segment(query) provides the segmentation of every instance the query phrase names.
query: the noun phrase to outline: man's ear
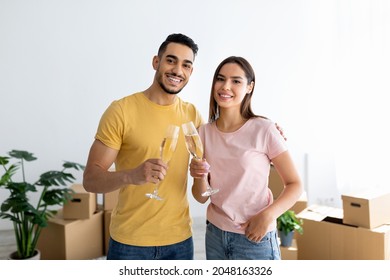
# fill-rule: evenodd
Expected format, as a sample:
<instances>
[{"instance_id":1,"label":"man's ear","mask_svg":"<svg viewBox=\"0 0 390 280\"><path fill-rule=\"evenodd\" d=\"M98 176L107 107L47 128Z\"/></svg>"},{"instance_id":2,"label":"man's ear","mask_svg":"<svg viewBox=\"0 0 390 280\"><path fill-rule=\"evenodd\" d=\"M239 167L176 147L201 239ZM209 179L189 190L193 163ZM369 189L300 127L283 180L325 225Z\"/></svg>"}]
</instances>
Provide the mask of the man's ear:
<instances>
[{"instance_id":1,"label":"man's ear","mask_svg":"<svg viewBox=\"0 0 390 280\"><path fill-rule=\"evenodd\" d=\"M152 64L154 70L157 70L158 68L158 67L160 60L158 56L157 55L153 57Z\"/></svg>"}]
</instances>

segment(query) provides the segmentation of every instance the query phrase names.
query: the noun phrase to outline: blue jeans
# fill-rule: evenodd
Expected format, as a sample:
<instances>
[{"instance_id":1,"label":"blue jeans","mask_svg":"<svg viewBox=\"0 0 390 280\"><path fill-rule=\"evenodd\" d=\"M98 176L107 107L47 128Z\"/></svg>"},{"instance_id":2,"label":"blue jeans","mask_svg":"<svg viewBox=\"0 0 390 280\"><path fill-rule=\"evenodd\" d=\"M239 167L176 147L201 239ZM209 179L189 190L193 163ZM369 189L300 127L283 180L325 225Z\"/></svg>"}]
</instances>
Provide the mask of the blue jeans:
<instances>
[{"instance_id":1,"label":"blue jeans","mask_svg":"<svg viewBox=\"0 0 390 280\"><path fill-rule=\"evenodd\" d=\"M107 260L193 260L194 256L193 239L191 237L186 240L175 244L163 246L135 246L123 244L116 241L111 238L110 237L109 246L107 257Z\"/></svg>"},{"instance_id":2,"label":"blue jeans","mask_svg":"<svg viewBox=\"0 0 390 280\"><path fill-rule=\"evenodd\" d=\"M258 243L251 241L243 234L234 233L221 230L209 222L206 229L206 259L209 260L281 260L280 249L278 243L276 230L270 232Z\"/></svg>"}]
</instances>

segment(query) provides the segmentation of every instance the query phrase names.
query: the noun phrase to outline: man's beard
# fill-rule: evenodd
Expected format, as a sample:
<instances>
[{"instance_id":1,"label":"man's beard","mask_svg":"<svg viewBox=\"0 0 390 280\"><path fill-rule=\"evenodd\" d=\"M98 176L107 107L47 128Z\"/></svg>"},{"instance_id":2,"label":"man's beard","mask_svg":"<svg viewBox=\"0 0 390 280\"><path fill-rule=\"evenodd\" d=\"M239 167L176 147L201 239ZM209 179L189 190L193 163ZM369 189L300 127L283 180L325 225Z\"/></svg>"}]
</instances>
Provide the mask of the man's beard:
<instances>
[{"instance_id":1,"label":"man's beard","mask_svg":"<svg viewBox=\"0 0 390 280\"><path fill-rule=\"evenodd\" d=\"M160 86L163 90L164 91L169 94L177 94L184 88L182 88L178 90L171 90L166 87L165 86L160 80L159 82L158 82Z\"/></svg>"},{"instance_id":2,"label":"man's beard","mask_svg":"<svg viewBox=\"0 0 390 280\"><path fill-rule=\"evenodd\" d=\"M179 93L185 86L185 85L181 88L177 90L171 90L166 87L163 83L163 78L162 74L158 74L157 79L158 82L160 86L163 90L164 91L169 94L175 95Z\"/></svg>"}]
</instances>

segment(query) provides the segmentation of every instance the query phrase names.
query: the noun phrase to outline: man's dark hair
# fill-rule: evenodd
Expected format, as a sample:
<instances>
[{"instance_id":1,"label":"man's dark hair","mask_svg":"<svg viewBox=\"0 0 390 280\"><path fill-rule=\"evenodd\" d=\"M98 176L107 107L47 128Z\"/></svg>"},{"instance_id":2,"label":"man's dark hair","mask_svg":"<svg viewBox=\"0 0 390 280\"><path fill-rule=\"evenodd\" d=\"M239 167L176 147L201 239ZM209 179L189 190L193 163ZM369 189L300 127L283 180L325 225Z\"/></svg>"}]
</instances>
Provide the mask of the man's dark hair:
<instances>
[{"instance_id":1,"label":"man's dark hair","mask_svg":"<svg viewBox=\"0 0 390 280\"><path fill-rule=\"evenodd\" d=\"M161 57L161 55L166 49L168 44L171 43L176 43L185 45L192 49L194 56L195 57L198 51L198 47L197 45L192 39L185 35L183 34L177 33L175 34L170 34L166 39L161 45L159 48L158 52L158 56Z\"/></svg>"}]
</instances>

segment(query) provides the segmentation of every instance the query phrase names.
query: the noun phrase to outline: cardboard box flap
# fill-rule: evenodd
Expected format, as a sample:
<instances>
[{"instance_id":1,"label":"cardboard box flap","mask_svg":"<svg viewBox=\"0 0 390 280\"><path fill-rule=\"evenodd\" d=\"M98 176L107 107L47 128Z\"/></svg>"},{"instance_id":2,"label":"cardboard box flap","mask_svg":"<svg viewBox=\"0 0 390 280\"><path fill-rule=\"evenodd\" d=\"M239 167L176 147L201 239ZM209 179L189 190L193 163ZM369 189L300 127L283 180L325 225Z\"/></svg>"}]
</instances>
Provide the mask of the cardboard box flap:
<instances>
[{"instance_id":1,"label":"cardboard box flap","mask_svg":"<svg viewBox=\"0 0 390 280\"><path fill-rule=\"evenodd\" d=\"M72 188L75 192L76 193L88 193L85 189L82 184L74 184L71 186L71 190Z\"/></svg>"},{"instance_id":2,"label":"cardboard box flap","mask_svg":"<svg viewBox=\"0 0 390 280\"><path fill-rule=\"evenodd\" d=\"M310 206L301 212L297 214L297 217L316 221L321 221L328 217L331 217L341 219L343 218L343 209L330 207L329 206L315 205L310 205Z\"/></svg>"},{"instance_id":3,"label":"cardboard box flap","mask_svg":"<svg viewBox=\"0 0 390 280\"><path fill-rule=\"evenodd\" d=\"M384 233L389 233L390 235L390 224L386 224L382 225L376 228L370 230L373 232Z\"/></svg>"},{"instance_id":4,"label":"cardboard box flap","mask_svg":"<svg viewBox=\"0 0 390 280\"><path fill-rule=\"evenodd\" d=\"M343 219L341 218L328 216L326 217L321 221L326 222L328 222L329 223L343 225ZM349 225L345 225L343 226L349 226L356 227L358 226Z\"/></svg>"},{"instance_id":5,"label":"cardboard box flap","mask_svg":"<svg viewBox=\"0 0 390 280\"><path fill-rule=\"evenodd\" d=\"M359 200L366 201L367 201L384 196L390 196L390 194L388 190L384 190L379 188L375 189L370 189L365 191L361 191L356 193L347 193L342 195L342 199L345 200L343 199L350 201L350 200L357 201L361 201Z\"/></svg>"}]
</instances>

